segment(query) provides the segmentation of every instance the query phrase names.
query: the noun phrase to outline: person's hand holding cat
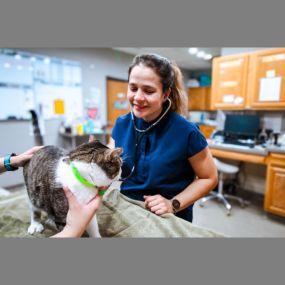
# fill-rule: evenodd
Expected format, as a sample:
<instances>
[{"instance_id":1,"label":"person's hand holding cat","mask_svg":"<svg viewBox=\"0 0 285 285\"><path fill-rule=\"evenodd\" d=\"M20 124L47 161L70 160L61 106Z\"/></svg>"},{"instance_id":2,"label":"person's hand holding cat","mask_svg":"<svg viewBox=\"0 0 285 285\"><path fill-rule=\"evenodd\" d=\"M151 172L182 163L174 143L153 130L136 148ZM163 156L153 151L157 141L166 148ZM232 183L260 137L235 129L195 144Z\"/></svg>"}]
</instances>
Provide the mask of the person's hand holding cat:
<instances>
[{"instance_id":1,"label":"person's hand holding cat","mask_svg":"<svg viewBox=\"0 0 285 285\"><path fill-rule=\"evenodd\" d=\"M23 153L16 156L12 156L10 160L13 167L19 167L23 166L26 162L30 160L34 154L35 153L44 146L36 146L28 150Z\"/></svg>"},{"instance_id":2,"label":"person's hand holding cat","mask_svg":"<svg viewBox=\"0 0 285 285\"><path fill-rule=\"evenodd\" d=\"M69 206L69 208L66 219L66 225L63 230L59 233L52 237L81 237L89 223L95 214L102 201L102 197L98 195L91 200L86 204L79 203L73 193L66 187L63 187Z\"/></svg>"}]
</instances>

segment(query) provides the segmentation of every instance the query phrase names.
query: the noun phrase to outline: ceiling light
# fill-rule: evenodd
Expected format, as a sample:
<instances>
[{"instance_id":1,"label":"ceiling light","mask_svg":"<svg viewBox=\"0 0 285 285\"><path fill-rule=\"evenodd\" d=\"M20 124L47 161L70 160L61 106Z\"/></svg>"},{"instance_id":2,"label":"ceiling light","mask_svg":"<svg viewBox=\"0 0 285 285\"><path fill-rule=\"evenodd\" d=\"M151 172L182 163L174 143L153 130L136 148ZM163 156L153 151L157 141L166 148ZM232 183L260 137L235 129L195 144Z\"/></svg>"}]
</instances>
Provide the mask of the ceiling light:
<instances>
[{"instance_id":1,"label":"ceiling light","mask_svg":"<svg viewBox=\"0 0 285 285\"><path fill-rule=\"evenodd\" d=\"M23 68L21 65L18 65L17 68L20 72Z\"/></svg>"},{"instance_id":2,"label":"ceiling light","mask_svg":"<svg viewBox=\"0 0 285 285\"><path fill-rule=\"evenodd\" d=\"M202 58L204 57L205 53L204 51L200 51L197 53L197 57Z\"/></svg>"},{"instance_id":3,"label":"ceiling light","mask_svg":"<svg viewBox=\"0 0 285 285\"><path fill-rule=\"evenodd\" d=\"M50 64L50 58L45 58L44 61L45 64Z\"/></svg>"},{"instance_id":4,"label":"ceiling light","mask_svg":"<svg viewBox=\"0 0 285 285\"><path fill-rule=\"evenodd\" d=\"M35 57L31 57L30 60L32 62L36 62L36 58Z\"/></svg>"},{"instance_id":5,"label":"ceiling light","mask_svg":"<svg viewBox=\"0 0 285 285\"><path fill-rule=\"evenodd\" d=\"M197 53L198 52L198 48L190 48L189 47L188 52L193 55Z\"/></svg>"},{"instance_id":6,"label":"ceiling light","mask_svg":"<svg viewBox=\"0 0 285 285\"><path fill-rule=\"evenodd\" d=\"M20 60L22 58L20 54L16 54L15 57L16 60Z\"/></svg>"},{"instance_id":7,"label":"ceiling light","mask_svg":"<svg viewBox=\"0 0 285 285\"><path fill-rule=\"evenodd\" d=\"M4 65L5 68L10 68L11 66L12 65L8 62L4 63Z\"/></svg>"},{"instance_id":8,"label":"ceiling light","mask_svg":"<svg viewBox=\"0 0 285 285\"><path fill-rule=\"evenodd\" d=\"M210 60L212 57L212 55L210 54L205 54L204 57L205 60Z\"/></svg>"}]
</instances>

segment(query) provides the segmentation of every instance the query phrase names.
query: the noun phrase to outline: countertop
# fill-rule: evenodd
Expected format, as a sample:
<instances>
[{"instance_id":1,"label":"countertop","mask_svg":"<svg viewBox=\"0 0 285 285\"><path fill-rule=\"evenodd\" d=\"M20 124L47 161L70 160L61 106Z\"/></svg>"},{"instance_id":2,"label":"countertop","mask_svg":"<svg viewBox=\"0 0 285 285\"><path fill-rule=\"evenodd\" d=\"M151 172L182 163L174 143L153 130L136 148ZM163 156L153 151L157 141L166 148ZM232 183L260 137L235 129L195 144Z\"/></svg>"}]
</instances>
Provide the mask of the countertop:
<instances>
[{"instance_id":1,"label":"countertop","mask_svg":"<svg viewBox=\"0 0 285 285\"><path fill-rule=\"evenodd\" d=\"M281 153L285 154L285 146L281 146L279 147L274 145L265 147L260 146L260 145L252 147L241 146L237 145L220 143L215 142L211 140L208 140L209 147L211 148L225 150L233 151L237 152L253 154L257 155L266 156L270 153Z\"/></svg>"}]
</instances>

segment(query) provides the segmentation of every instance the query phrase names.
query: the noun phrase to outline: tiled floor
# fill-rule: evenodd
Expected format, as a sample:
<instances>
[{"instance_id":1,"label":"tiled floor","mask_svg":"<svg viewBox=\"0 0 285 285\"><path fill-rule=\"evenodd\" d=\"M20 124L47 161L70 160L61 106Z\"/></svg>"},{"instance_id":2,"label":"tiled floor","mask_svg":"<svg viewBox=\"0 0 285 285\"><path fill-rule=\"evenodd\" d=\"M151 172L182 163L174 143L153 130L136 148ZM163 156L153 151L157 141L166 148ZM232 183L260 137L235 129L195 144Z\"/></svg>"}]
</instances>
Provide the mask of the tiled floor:
<instances>
[{"instance_id":1,"label":"tiled floor","mask_svg":"<svg viewBox=\"0 0 285 285\"><path fill-rule=\"evenodd\" d=\"M215 200L205 202L204 207L199 207L199 202L194 205L193 224L208 228L219 232L231 237L285 237L285 219L276 218L271 215L268 215L263 209L261 203L253 203L251 200L251 204L242 209L239 204L232 202L232 209L230 217L226 215L226 211L222 203Z\"/></svg>"}]
</instances>

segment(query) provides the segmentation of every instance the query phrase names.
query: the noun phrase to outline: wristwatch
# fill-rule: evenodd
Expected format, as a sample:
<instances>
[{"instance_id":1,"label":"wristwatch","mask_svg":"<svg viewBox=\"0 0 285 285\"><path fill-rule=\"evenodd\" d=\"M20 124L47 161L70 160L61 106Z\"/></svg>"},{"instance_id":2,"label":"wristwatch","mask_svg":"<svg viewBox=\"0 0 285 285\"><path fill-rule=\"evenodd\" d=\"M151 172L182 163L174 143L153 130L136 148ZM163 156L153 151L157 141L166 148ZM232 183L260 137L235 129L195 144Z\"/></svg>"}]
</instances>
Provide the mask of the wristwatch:
<instances>
[{"instance_id":1,"label":"wristwatch","mask_svg":"<svg viewBox=\"0 0 285 285\"><path fill-rule=\"evenodd\" d=\"M179 200L178 200L174 198L171 200L171 202L174 215L175 214L179 211L180 207L180 203Z\"/></svg>"},{"instance_id":2,"label":"wristwatch","mask_svg":"<svg viewBox=\"0 0 285 285\"><path fill-rule=\"evenodd\" d=\"M10 160L12 156L18 156L14 153L12 153L8 155L4 158L4 166L7 171L14 171L18 169L18 167L15 167L11 165Z\"/></svg>"}]
</instances>

